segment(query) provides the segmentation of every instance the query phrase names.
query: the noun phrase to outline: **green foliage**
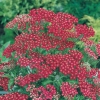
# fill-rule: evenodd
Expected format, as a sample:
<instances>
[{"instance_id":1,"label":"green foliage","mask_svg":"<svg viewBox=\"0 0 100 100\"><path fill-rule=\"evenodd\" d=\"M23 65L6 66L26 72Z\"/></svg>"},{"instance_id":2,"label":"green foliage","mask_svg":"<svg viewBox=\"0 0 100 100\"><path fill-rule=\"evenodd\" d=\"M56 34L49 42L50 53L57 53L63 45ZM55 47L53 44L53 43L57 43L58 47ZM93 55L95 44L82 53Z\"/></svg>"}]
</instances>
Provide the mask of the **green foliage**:
<instances>
[{"instance_id":1,"label":"green foliage","mask_svg":"<svg viewBox=\"0 0 100 100\"><path fill-rule=\"evenodd\" d=\"M81 18L85 15L87 15L91 16L95 18L98 18L100 15L100 8L99 10L100 5L100 1L98 0L66 0L68 1L66 6L66 3L64 7L63 6L63 11L67 12L72 14L80 19Z\"/></svg>"},{"instance_id":2,"label":"green foliage","mask_svg":"<svg viewBox=\"0 0 100 100\"><path fill-rule=\"evenodd\" d=\"M15 35L13 30L11 29L4 29L5 33L5 34L6 35L2 36L2 40L5 42L9 41L10 40L12 44L14 41L14 37L17 35Z\"/></svg>"}]
</instances>

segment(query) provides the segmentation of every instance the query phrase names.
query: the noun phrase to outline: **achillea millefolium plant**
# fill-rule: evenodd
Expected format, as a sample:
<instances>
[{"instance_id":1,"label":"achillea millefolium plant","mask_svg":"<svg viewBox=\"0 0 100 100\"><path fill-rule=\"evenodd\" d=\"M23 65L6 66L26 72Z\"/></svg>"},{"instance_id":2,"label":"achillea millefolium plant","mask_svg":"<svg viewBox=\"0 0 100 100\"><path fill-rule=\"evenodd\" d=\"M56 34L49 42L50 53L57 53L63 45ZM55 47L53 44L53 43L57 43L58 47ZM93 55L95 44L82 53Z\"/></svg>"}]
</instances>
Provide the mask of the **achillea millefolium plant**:
<instances>
[{"instance_id":1,"label":"achillea millefolium plant","mask_svg":"<svg viewBox=\"0 0 100 100\"><path fill-rule=\"evenodd\" d=\"M100 44L90 40L90 37L94 37L95 33L92 27L89 27L85 25L79 24L78 23L78 19L75 17L69 14L60 12L56 13L40 8L38 9L33 9L28 13L30 14L25 14L16 16L13 20L6 25L5 28L15 29L16 28L18 32L18 36L16 36L14 44L9 45L4 51L3 54L7 58L9 58L9 61L5 63L1 63L0 66L1 71L0 72L0 85L4 90L9 92L8 94L1 96L0 95L0 100L91 100L99 100L100 92L100 71L97 65L99 61L100 51Z\"/></svg>"}]
</instances>

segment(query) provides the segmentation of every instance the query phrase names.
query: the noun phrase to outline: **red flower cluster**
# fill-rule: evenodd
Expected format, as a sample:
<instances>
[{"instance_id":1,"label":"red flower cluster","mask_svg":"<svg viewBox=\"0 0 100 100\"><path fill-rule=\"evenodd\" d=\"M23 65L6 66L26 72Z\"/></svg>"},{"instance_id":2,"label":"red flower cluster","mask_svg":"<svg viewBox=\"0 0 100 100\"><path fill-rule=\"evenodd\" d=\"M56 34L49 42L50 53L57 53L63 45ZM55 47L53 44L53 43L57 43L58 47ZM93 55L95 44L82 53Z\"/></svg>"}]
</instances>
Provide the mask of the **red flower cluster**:
<instances>
[{"instance_id":1,"label":"red flower cluster","mask_svg":"<svg viewBox=\"0 0 100 100\"><path fill-rule=\"evenodd\" d=\"M17 84L21 86L24 86L31 83L32 82L38 81L40 78L41 77L37 74L29 74L23 77L24 76L18 76L15 80L15 84Z\"/></svg>"},{"instance_id":2,"label":"red flower cluster","mask_svg":"<svg viewBox=\"0 0 100 100\"><path fill-rule=\"evenodd\" d=\"M84 38L88 38L92 36L94 36L94 32L91 26L89 29L86 25L82 25L78 24L78 19L75 17L69 14L63 13L60 12L55 14L54 12L50 11L40 8L39 9L35 9L31 10L29 14L24 15L20 15L16 17L16 18L6 25L6 28L10 28L14 27L17 22L18 26L18 29L22 29L20 28L25 27L25 23L29 23L29 32L33 33L37 33L37 35L40 31L40 34L42 29L42 32L45 28L45 24L47 24L47 34L53 34L55 36L62 38L62 40L66 40L65 39L78 37L82 34Z\"/></svg>"},{"instance_id":3,"label":"red flower cluster","mask_svg":"<svg viewBox=\"0 0 100 100\"><path fill-rule=\"evenodd\" d=\"M95 45L95 42L94 41L87 38L82 38L81 41L85 43L83 44L88 47L91 47Z\"/></svg>"},{"instance_id":4,"label":"red flower cluster","mask_svg":"<svg viewBox=\"0 0 100 100\"><path fill-rule=\"evenodd\" d=\"M77 60L80 61L83 57L82 53L77 50L71 50L69 51L72 57Z\"/></svg>"},{"instance_id":5,"label":"red flower cluster","mask_svg":"<svg viewBox=\"0 0 100 100\"><path fill-rule=\"evenodd\" d=\"M9 46L4 50L3 55L4 56L8 57L7 58L11 57L11 52L13 52L13 48L11 44L10 46Z\"/></svg>"},{"instance_id":6,"label":"red flower cluster","mask_svg":"<svg viewBox=\"0 0 100 100\"><path fill-rule=\"evenodd\" d=\"M28 100L28 96L24 94L22 94L15 92L16 93L11 93L1 96L0 95L0 100Z\"/></svg>"},{"instance_id":7,"label":"red flower cluster","mask_svg":"<svg viewBox=\"0 0 100 100\"><path fill-rule=\"evenodd\" d=\"M99 57L100 55L100 45L99 42L96 46L96 51Z\"/></svg>"},{"instance_id":8,"label":"red flower cluster","mask_svg":"<svg viewBox=\"0 0 100 100\"><path fill-rule=\"evenodd\" d=\"M9 79L5 77L1 77L4 75L4 72L0 72L0 87L4 88L2 89L6 91L8 90L8 83ZM3 70L4 68L9 66L11 64L8 62L6 63L4 63L0 64L0 70Z\"/></svg>"},{"instance_id":9,"label":"red flower cluster","mask_svg":"<svg viewBox=\"0 0 100 100\"><path fill-rule=\"evenodd\" d=\"M0 77L0 87L2 87L6 92L8 89L8 80L9 82L8 78L6 78Z\"/></svg>"},{"instance_id":10,"label":"red flower cluster","mask_svg":"<svg viewBox=\"0 0 100 100\"><path fill-rule=\"evenodd\" d=\"M32 86L28 86L27 89L27 91L31 92L30 93L30 97L34 99L32 100L49 100L47 99L51 100L55 97L53 96L56 95L56 90L54 86L49 84L45 87L45 88L41 86L41 87L36 88Z\"/></svg>"},{"instance_id":11,"label":"red flower cluster","mask_svg":"<svg viewBox=\"0 0 100 100\"><path fill-rule=\"evenodd\" d=\"M86 48L83 50L85 50L87 54L95 59L99 58L98 57L90 48Z\"/></svg>"},{"instance_id":12,"label":"red flower cluster","mask_svg":"<svg viewBox=\"0 0 100 100\"><path fill-rule=\"evenodd\" d=\"M29 23L30 17L28 14L24 14L20 15L17 15L13 20L13 21L6 23L8 24L4 27L8 28L12 28L16 25L18 29L22 29L22 30L26 29L26 23Z\"/></svg>"},{"instance_id":13,"label":"red flower cluster","mask_svg":"<svg viewBox=\"0 0 100 100\"><path fill-rule=\"evenodd\" d=\"M19 58L19 59L17 63L18 64L22 67L23 66L28 66L30 62L28 58L24 57L23 57Z\"/></svg>"},{"instance_id":14,"label":"red flower cluster","mask_svg":"<svg viewBox=\"0 0 100 100\"><path fill-rule=\"evenodd\" d=\"M95 98L97 97L95 96L100 94L99 89L100 91L100 87L92 86L94 85L87 83L89 82L82 81L80 82L79 83L80 89L82 93L85 97L88 97L92 99L93 100L98 100Z\"/></svg>"},{"instance_id":15,"label":"red flower cluster","mask_svg":"<svg viewBox=\"0 0 100 100\"><path fill-rule=\"evenodd\" d=\"M96 96L98 96L96 95L100 96L100 71L97 69L91 69L88 73L88 75L87 76L92 79L93 79L93 84L91 83L89 83L85 80L79 80L79 86L81 91L84 96L92 99L93 100L97 100Z\"/></svg>"},{"instance_id":16,"label":"red flower cluster","mask_svg":"<svg viewBox=\"0 0 100 100\"><path fill-rule=\"evenodd\" d=\"M63 50L67 48L73 48L75 44L73 41L69 41L68 38L76 38L83 34L84 39L85 38L88 38L94 35L94 32L92 28L89 28L85 25L76 24L78 25L75 24L78 23L78 19L75 17L69 14L65 14L60 12L60 13L55 14L54 12L43 9L39 8L41 9L35 9L31 10L29 14L25 15L21 15L16 17L16 18L6 25L6 28L12 28L17 22L18 26L18 29L26 26L22 24L29 23L29 30L31 34L23 33L19 35L15 38L15 43L4 50L4 51L3 55L7 57L11 57L11 53L15 51L16 51L17 55L21 55L20 56L26 53L27 50L31 50L37 47L39 47L43 48L47 50L49 50L58 46L59 46L58 50ZM46 32L44 31L47 30Z\"/></svg>"},{"instance_id":17,"label":"red flower cluster","mask_svg":"<svg viewBox=\"0 0 100 100\"><path fill-rule=\"evenodd\" d=\"M62 95L65 97L69 97L70 99L74 97L74 96L78 94L77 90L71 86L68 82L64 82L66 83L62 83L61 87Z\"/></svg>"},{"instance_id":18,"label":"red flower cluster","mask_svg":"<svg viewBox=\"0 0 100 100\"><path fill-rule=\"evenodd\" d=\"M92 27L89 28L85 25L80 25L80 24L76 26L76 32L78 33L75 33L79 36L82 34L84 38L88 38L92 36L94 36L94 31Z\"/></svg>"},{"instance_id":19,"label":"red flower cluster","mask_svg":"<svg viewBox=\"0 0 100 100\"><path fill-rule=\"evenodd\" d=\"M94 68L92 68L88 73L88 77L90 78L97 77L98 69Z\"/></svg>"},{"instance_id":20,"label":"red flower cluster","mask_svg":"<svg viewBox=\"0 0 100 100\"><path fill-rule=\"evenodd\" d=\"M4 70L3 69L5 66L9 66L10 64L10 62L6 62L1 64L0 65L0 70Z\"/></svg>"}]
</instances>

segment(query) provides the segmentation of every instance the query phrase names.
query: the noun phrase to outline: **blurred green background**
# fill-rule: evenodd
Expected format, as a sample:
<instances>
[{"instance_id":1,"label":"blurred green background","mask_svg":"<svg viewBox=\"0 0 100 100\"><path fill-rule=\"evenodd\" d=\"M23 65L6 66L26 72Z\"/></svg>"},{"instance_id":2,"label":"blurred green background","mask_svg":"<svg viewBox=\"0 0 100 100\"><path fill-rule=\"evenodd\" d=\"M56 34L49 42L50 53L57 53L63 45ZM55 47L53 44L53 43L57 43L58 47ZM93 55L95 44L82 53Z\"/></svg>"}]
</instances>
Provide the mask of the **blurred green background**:
<instances>
[{"instance_id":1,"label":"blurred green background","mask_svg":"<svg viewBox=\"0 0 100 100\"><path fill-rule=\"evenodd\" d=\"M93 40L97 42L100 38L100 0L0 0L0 58L2 57L1 54L1 53L5 47L6 48L10 43L13 43L14 39L14 38L16 35L12 30L8 30L4 29L4 27L7 23L8 22L12 20L15 16L20 14L24 14L28 13L30 9L37 8L44 8L48 10L51 10L55 12L64 12L69 13L75 16L79 19L79 23L83 24L87 24L88 26L92 26L94 29L96 34L94 38L93 36Z\"/></svg>"}]
</instances>

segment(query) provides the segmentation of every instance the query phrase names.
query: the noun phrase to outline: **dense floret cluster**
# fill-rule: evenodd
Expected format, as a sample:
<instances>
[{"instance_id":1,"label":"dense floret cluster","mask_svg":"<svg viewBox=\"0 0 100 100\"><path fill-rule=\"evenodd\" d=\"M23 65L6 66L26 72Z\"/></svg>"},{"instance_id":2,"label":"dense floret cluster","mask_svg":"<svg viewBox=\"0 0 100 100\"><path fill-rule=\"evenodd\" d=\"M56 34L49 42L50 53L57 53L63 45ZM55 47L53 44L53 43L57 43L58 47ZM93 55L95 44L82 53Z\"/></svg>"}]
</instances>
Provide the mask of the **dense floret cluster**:
<instances>
[{"instance_id":1,"label":"dense floret cluster","mask_svg":"<svg viewBox=\"0 0 100 100\"><path fill-rule=\"evenodd\" d=\"M75 17L69 14L60 12L56 13L40 8L39 9L35 9L31 10L28 14L19 15L6 25L6 28L11 28L15 27L22 33L15 37L15 43L10 45L4 50L3 55L7 57L5 58L9 58L11 59L8 63L0 65L0 69L4 69L5 66L8 67L8 70L12 70L15 72L9 72L9 74L11 74L11 78L13 78L13 83L10 85L8 85L14 92L14 88L16 87L21 90L22 89L26 90L25 91L21 93L26 93L28 96L21 95L18 93L7 94L3 96L1 96L2 100L12 100L11 97L14 100L28 100L28 97L34 100L66 100L66 98L69 100L73 100L78 96L83 96L84 100L88 98L92 99L93 100L97 100L97 97L100 96L100 72L98 68L96 68L96 64L99 62L98 58L100 55L100 44L94 42L89 38L94 36L94 31L92 27L89 27L85 25L78 24L78 19ZM8 79L4 79L4 81L2 77L0 79L0 86L4 88L4 90L7 90L7 86L9 80ZM8 72L4 73L6 72L0 74L0 76L2 76L8 73ZM5 98L9 98L9 99L5 99Z\"/></svg>"},{"instance_id":2,"label":"dense floret cluster","mask_svg":"<svg viewBox=\"0 0 100 100\"><path fill-rule=\"evenodd\" d=\"M28 98L28 96L24 94L20 94L20 93L15 92L13 93L9 93L3 96L0 96L0 100L27 100Z\"/></svg>"},{"instance_id":3,"label":"dense floret cluster","mask_svg":"<svg viewBox=\"0 0 100 100\"><path fill-rule=\"evenodd\" d=\"M77 94L78 94L77 90L70 85L69 83L65 82L63 84L62 82L61 88L62 94L64 97L68 97L69 98L73 97Z\"/></svg>"},{"instance_id":4,"label":"dense floret cluster","mask_svg":"<svg viewBox=\"0 0 100 100\"><path fill-rule=\"evenodd\" d=\"M45 87L41 86L37 88L33 86L35 85L30 85L27 87L27 91L31 92L30 93L30 97L34 98L31 100L49 100L47 99L52 100L56 94L56 90L55 87L49 84L44 88Z\"/></svg>"}]
</instances>

